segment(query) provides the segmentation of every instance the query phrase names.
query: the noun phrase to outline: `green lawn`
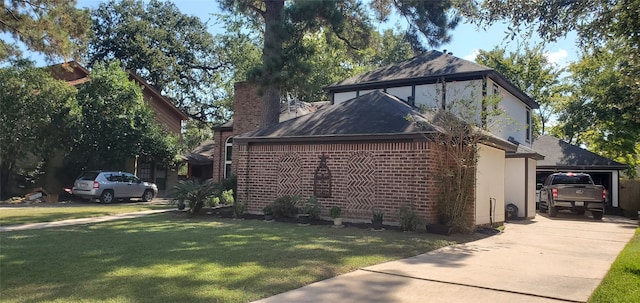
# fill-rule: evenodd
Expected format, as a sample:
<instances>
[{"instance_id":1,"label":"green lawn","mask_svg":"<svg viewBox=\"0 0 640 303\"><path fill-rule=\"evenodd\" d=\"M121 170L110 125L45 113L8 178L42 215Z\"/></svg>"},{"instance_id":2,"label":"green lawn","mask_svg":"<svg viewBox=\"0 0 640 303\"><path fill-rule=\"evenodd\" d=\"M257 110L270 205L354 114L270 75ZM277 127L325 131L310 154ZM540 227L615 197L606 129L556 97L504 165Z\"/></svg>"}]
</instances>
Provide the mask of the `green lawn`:
<instances>
[{"instance_id":1,"label":"green lawn","mask_svg":"<svg viewBox=\"0 0 640 303\"><path fill-rule=\"evenodd\" d=\"M353 228L334 229L328 226L312 226L302 227L289 223L207 218L187 219L178 217L172 212L135 219L115 221L89 225L26 231L0 233L0 282L0 297L2 302L245 302L266 297L370 265L415 255L451 244L453 240L464 241L472 238L441 237L422 233L406 233L394 231L377 232Z\"/></svg>"},{"instance_id":2,"label":"green lawn","mask_svg":"<svg viewBox=\"0 0 640 303\"><path fill-rule=\"evenodd\" d=\"M640 302L640 228L637 228L634 236L618 256L604 279L589 299L589 303L615 303Z\"/></svg>"},{"instance_id":3,"label":"green lawn","mask_svg":"<svg viewBox=\"0 0 640 303\"><path fill-rule=\"evenodd\" d=\"M140 211L145 210L166 208L170 206L159 204L117 204L105 205L97 204L95 205L79 206L75 205L63 206L56 206L18 207L8 207L0 210L0 226L14 225L19 224L49 222L70 219L93 217Z\"/></svg>"}]
</instances>

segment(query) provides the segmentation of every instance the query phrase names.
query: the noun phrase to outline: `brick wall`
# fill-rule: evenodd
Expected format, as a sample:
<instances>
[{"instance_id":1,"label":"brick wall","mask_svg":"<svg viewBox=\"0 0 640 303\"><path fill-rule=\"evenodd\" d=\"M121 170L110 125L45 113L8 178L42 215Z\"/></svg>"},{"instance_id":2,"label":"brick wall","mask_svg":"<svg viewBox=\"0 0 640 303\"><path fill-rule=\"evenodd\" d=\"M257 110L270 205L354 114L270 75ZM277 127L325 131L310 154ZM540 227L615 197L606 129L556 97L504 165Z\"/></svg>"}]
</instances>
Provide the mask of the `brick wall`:
<instances>
[{"instance_id":1,"label":"brick wall","mask_svg":"<svg viewBox=\"0 0 640 303\"><path fill-rule=\"evenodd\" d=\"M263 207L282 195L298 193L306 198L313 195L314 173L320 162L319 158L323 153L328 158L327 165L332 175L332 194L330 198L319 198L323 216L328 216L329 209L333 206L341 206L344 218L369 221L373 210L382 210L385 214L385 222L397 222L397 211L400 206L407 203L413 203L413 208L423 221L432 223L436 221L436 208L437 188L432 174L438 170L439 165L437 145L429 142L406 142L343 143L329 144L314 143L302 144L235 144L237 148L238 199L246 204L249 212L260 213Z\"/></svg>"}]
</instances>

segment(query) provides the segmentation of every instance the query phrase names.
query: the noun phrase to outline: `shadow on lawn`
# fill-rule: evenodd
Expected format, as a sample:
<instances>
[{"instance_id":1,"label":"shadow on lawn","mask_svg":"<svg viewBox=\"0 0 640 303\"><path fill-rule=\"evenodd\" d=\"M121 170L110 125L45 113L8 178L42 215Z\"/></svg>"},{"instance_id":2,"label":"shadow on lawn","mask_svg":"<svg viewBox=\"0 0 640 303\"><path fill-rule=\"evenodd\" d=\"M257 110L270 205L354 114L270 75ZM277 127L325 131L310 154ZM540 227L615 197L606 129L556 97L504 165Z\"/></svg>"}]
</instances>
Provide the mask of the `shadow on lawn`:
<instances>
[{"instance_id":1,"label":"shadow on lawn","mask_svg":"<svg viewBox=\"0 0 640 303\"><path fill-rule=\"evenodd\" d=\"M391 231L378 233L363 229L351 228L334 229L327 226L300 227L287 223L270 223L259 220L237 220L207 216L186 217L169 213L131 220L122 220L90 225L0 234L3 245L0 278L3 282L3 298L29 302L62 300L77 301L109 300L136 302L244 302L266 297L383 261L416 255L452 243L453 238L415 233L406 233Z\"/></svg>"}]
</instances>

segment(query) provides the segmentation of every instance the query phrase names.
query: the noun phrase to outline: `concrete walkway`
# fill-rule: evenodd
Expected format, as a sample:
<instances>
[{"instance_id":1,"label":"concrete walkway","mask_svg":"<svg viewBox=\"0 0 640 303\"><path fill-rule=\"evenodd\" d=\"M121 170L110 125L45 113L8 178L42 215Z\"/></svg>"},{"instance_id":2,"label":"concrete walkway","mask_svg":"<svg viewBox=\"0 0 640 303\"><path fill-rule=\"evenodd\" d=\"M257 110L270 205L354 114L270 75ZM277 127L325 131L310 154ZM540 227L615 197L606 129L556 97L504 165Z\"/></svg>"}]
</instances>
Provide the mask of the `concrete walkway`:
<instances>
[{"instance_id":1,"label":"concrete walkway","mask_svg":"<svg viewBox=\"0 0 640 303\"><path fill-rule=\"evenodd\" d=\"M618 254L632 237L638 225L637 221L629 220L620 217L608 216L601 221L569 214L559 214L558 219L539 215L533 220L506 224L505 233L469 243L451 246L414 257L367 267L344 275L322 281L291 291L258 301L262 303L289 302L395 302L399 303L418 302L525 302L529 303L546 302L586 302L607 272Z\"/></svg>"},{"instance_id":2,"label":"concrete walkway","mask_svg":"<svg viewBox=\"0 0 640 303\"><path fill-rule=\"evenodd\" d=\"M0 232L26 230L47 228L54 227L58 227L74 225L88 224L125 219L135 218L153 214L175 210L172 208L167 209L150 210L128 213L124 213L113 215L94 217L73 219L49 222L15 225L5 226L0 226Z\"/></svg>"}]
</instances>

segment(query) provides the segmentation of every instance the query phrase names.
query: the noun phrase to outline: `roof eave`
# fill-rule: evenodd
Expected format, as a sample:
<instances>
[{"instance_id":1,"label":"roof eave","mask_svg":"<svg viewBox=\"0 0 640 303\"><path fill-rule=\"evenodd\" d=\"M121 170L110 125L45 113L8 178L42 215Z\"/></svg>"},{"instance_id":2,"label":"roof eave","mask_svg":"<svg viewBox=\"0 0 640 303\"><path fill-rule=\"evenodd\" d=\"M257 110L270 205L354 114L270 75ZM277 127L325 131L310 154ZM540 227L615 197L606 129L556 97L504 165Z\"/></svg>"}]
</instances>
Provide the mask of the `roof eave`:
<instances>
[{"instance_id":1,"label":"roof eave","mask_svg":"<svg viewBox=\"0 0 640 303\"><path fill-rule=\"evenodd\" d=\"M373 134L363 134L325 135L303 136L290 136L268 137L234 137L234 143L244 144L253 143L295 143L312 142L316 143L327 142L364 141L380 140L391 141L426 141L433 137L433 132L419 132L414 133L395 133Z\"/></svg>"}]
</instances>

